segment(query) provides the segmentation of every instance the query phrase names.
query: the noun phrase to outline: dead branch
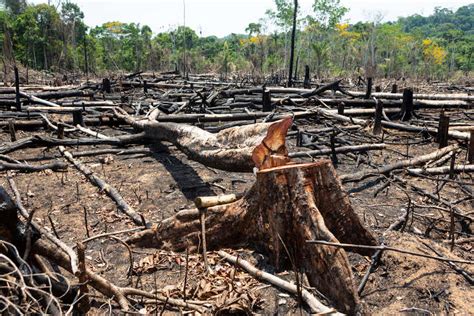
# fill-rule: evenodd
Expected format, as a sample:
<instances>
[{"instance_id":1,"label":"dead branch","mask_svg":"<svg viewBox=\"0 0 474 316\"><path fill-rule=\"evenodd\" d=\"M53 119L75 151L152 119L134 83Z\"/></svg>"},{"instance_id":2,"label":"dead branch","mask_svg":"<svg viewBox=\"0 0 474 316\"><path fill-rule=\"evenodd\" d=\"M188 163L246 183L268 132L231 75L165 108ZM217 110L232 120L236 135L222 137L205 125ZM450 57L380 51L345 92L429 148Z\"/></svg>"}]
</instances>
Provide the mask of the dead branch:
<instances>
[{"instance_id":1,"label":"dead branch","mask_svg":"<svg viewBox=\"0 0 474 316\"><path fill-rule=\"evenodd\" d=\"M13 170L20 172L30 173L31 172L37 172L46 170L59 171L66 171L68 166L64 163L59 161L54 161L56 162L40 165L33 165L21 163L14 163L4 162L0 161L0 171Z\"/></svg>"},{"instance_id":2,"label":"dead branch","mask_svg":"<svg viewBox=\"0 0 474 316\"><path fill-rule=\"evenodd\" d=\"M71 265L70 270L74 274L78 271L78 259L76 253L69 247L63 242L47 231L39 225L32 220L31 225L43 235L60 249L64 251L69 257L70 263ZM23 217L26 220L30 218L30 214L23 205L21 201L20 193L15 183L11 174L7 174L7 179L15 197L15 203L20 213Z\"/></svg>"},{"instance_id":3,"label":"dead branch","mask_svg":"<svg viewBox=\"0 0 474 316\"><path fill-rule=\"evenodd\" d=\"M299 293L296 285L280 278L267 272L258 269L251 264L247 261L238 257L233 256L221 250L217 252L221 257L233 264L235 264L242 268L251 275L256 278L265 281L278 287L295 295ZM307 305L310 307L312 313L318 313L336 315L344 315L331 308L326 306L307 290L303 289L301 292L302 297Z\"/></svg>"},{"instance_id":4,"label":"dead branch","mask_svg":"<svg viewBox=\"0 0 474 316\"><path fill-rule=\"evenodd\" d=\"M361 152L365 152L371 150L380 150L386 148L386 144L369 144L350 146L343 146L335 148L335 153L344 153ZM288 156L291 158L306 157L313 157L318 156L329 155L332 153L332 149L328 148L329 149L312 150L297 152L290 153Z\"/></svg>"},{"instance_id":5,"label":"dead branch","mask_svg":"<svg viewBox=\"0 0 474 316\"><path fill-rule=\"evenodd\" d=\"M78 170L86 176L93 184L97 186L109 196L116 203L119 210L131 218L135 224L142 226L146 226L143 216L135 211L123 198L117 190L112 186L107 183L99 177L91 170L77 160L73 158L72 154L66 150L63 146L59 146L59 150L67 160L73 164L76 168Z\"/></svg>"}]
</instances>

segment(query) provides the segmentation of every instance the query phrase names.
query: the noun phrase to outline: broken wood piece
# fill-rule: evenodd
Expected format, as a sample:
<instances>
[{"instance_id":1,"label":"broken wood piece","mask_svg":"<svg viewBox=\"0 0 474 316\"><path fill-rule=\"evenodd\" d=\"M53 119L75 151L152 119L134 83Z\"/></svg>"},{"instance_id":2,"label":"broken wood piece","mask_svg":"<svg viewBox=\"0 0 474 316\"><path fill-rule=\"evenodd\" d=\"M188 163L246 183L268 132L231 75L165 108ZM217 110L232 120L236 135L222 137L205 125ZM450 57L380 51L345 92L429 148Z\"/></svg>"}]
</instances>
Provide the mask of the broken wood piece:
<instances>
[{"instance_id":1,"label":"broken wood piece","mask_svg":"<svg viewBox=\"0 0 474 316\"><path fill-rule=\"evenodd\" d=\"M80 293L82 297L78 303L77 302L77 307L80 313L86 314L90 309L90 303L89 299L88 294L89 293L87 284L88 280L87 275L87 271L85 259L85 252L86 248L84 243L79 242L76 247L78 256L79 268L77 275L80 283Z\"/></svg>"},{"instance_id":2,"label":"broken wood piece","mask_svg":"<svg viewBox=\"0 0 474 316\"><path fill-rule=\"evenodd\" d=\"M50 101L45 100L40 98L33 95L28 94L24 92L20 91L19 93L21 96L26 98L32 102L38 103L41 104L52 107L59 107L61 106L57 104Z\"/></svg>"},{"instance_id":3,"label":"broken wood piece","mask_svg":"<svg viewBox=\"0 0 474 316\"><path fill-rule=\"evenodd\" d=\"M21 107L20 95L19 80L19 75L17 66L15 64L14 68L15 84L15 100L16 110L19 112L21 112L22 108Z\"/></svg>"},{"instance_id":4,"label":"broken wood piece","mask_svg":"<svg viewBox=\"0 0 474 316\"><path fill-rule=\"evenodd\" d=\"M16 133L15 129L14 120L10 120L8 123L8 127L10 135L10 138L11 142L15 142L17 140Z\"/></svg>"},{"instance_id":5,"label":"broken wood piece","mask_svg":"<svg viewBox=\"0 0 474 316\"><path fill-rule=\"evenodd\" d=\"M243 197L243 194L226 194L228 195L211 196L201 197L197 197L194 202L197 208L206 208L218 205L226 204L234 202L239 199Z\"/></svg>"},{"instance_id":6,"label":"broken wood piece","mask_svg":"<svg viewBox=\"0 0 474 316\"><path fill-rule=\"evenodd\" d=\"M7 143L3 146L0 146L0 154L8 153L20 149L30 147L44 146L48 147L55 146L73 146L96 145L109 145L122 146L134 143L139 143L143 142L145 136L144 132L139 134L127 135L104 139L90 138L64 139L60 139L44 136L36 135L32 137L24 138L12 143Z\"/></svg>"},{"instance_id":7,"label":"broken wood piece","mask_svg":"<svg viewBox=\"0 0 474 316\"><path fill-rule=\"evenodd\" d=\"M267 134L261 142L252 150L252 159L255 165L255 167L261 170L280 166L288 164L290 161L288 157L288 151L286 147L286 136L290 127L293 123L293 119L290 116L269 126Z\"/></svg>"},{"instance_id":8,"label":"broken wood piece","mask_svg":"<svg viewBox=\"0 0 474 316\"><path fill-rule=\"evenodd\" d=\"M237 265L242 268L251 275L257 279L262 280L278 287L290 293L295 295L299 295L297 285L296 285L267 272L260 270L253 266L252 264L245 260L235 256L233 256L223 251L218 251L219 256L231 263ZM334 309L326 306L307 290L302 288L301 295L303 299L310 309L312 313L316 313L336 315L344 315L338 312Z\"/></svg>"},{"instance_id":9,"label":"broken wood piece","mask_svg":"<svg viewBox=\"0 0 474 316\"><path fill-rule=\"evenodd\" d=\"M105 135L100 133L84 127L79 124L77 124L76 127L77 129L86 134L100 139L111 139L111 137Z\"/></svg>"},{"instance_id":10,"label":"broken wood piece","mask_svg":"<svg viewBox=\"0 0 474 316\"><path fill-rule=\"evenodd\" d=\"M442 111L440 116L439 119L439 123L437 135L437 141L439 144L439 148L443 148L447 146L448 146L448 141L449 137L448 137L450 118L444 114L444 111Z\"/></svg>"}]
</instances>

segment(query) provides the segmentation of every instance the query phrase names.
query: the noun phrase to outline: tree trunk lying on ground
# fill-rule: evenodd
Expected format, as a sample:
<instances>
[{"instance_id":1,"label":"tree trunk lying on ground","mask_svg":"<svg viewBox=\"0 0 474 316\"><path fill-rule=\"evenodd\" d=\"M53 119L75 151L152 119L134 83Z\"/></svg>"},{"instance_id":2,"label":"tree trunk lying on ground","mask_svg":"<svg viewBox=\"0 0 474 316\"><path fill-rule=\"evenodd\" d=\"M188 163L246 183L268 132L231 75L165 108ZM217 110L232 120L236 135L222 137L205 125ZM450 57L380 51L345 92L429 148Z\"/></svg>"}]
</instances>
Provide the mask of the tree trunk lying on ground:
<instances>
[{"instance_id":1,"label":"tree trunk lying on ground","mask_svg":"<svg viewBox=\"0 0 474 316\"><path fill-rule=\"evenodd\" d=\"M252 171L254 165L252 161L252 151L263 139L268 129L272 123L261 123L245 126L225 129L216 134L210 133L195 126L173 123L165 123L153 121L137 121L130 117L123 111L120 113L116 111L116 115L137 129L145 133L145 138L161 141L167 141L172 143L176 146L191 159L199 162L210 167L231 171Z\"/></svg>"},{"instance_id":2,"label":"tree trunk lying on ground","mask_svg":"<svg viewBox=\"0 0 474 316\"><path fill-rule=\"evenodd\" d=\"M330 161L324 160L314 163L294 164L289 161L285 144L285 136L292 119L286 119L273 125L260 145L255 148L252 158L259 169L255 184L242 198L234 202L202 209L185 210L151 228L138 233L128 239L127 243L147 247L161 247L177 251L185 249L192 243L194 249L203 242L201 216L204 211L204 223L207 246L211 249L222 247L233 247L248 244L269 255L276 268L281 270L291 268L306 272L310 284L329 297L334 305L343 312L352 313L356 311L359 299L353 283L351 269L344 250L326 246L309 245L306 241L315 239L337 242L349 242L367 245L376 245L375 239L369 231L364 228L351 206L347 195L343 192L341 184ZM370 255L371 251L353 249L364 255Z\"/></svg>"}]
</instances>

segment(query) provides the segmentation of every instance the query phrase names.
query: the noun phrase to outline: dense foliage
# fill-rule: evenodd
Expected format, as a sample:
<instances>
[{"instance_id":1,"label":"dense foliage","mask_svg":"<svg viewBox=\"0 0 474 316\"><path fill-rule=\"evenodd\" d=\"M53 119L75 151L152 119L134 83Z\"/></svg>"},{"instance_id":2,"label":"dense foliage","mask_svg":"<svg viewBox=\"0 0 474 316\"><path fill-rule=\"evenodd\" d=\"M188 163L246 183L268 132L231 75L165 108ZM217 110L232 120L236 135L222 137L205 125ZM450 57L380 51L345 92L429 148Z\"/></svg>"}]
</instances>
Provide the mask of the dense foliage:
<instances>
[{"instance_id":1,"label":"dense foliage","mask_svg":"<svg viewBox=\"0 0 474 316\"><path fill-rule=\"evenodd\" d=\"M241 71L257 73L272 73L286 70L289 57L289 47L293 9L291 0L275 0L275 9L269 10L257 23L250 23L243 34L231 34L224 38L198 36L194 30L182 26L155 35L147 25L114 21L90 29L83 23L84 15L76 4L66 1L58 8L46 4L30 5L24 0L2 0L0 15L0 34L2 42L2 61L8 62L14 59L30 68L64 72L69 71L85 71L87 62L89 71L97 73L106 70L186 70L192 72L218 71L224 75L233 71ZM362 75L400 77L404 76L445 77L455 72L467 74L474 69L474 4L462 7L454 12L448 9L437 8L431 16L412 15L394 22L361 22L354 24L343 23L343 18L348 9L340 5L339 0L315 0L312 14L307 16L297 15L296 71L301 73L306 64L320 77L358 74Z\"/></svg>"}]
</instances>

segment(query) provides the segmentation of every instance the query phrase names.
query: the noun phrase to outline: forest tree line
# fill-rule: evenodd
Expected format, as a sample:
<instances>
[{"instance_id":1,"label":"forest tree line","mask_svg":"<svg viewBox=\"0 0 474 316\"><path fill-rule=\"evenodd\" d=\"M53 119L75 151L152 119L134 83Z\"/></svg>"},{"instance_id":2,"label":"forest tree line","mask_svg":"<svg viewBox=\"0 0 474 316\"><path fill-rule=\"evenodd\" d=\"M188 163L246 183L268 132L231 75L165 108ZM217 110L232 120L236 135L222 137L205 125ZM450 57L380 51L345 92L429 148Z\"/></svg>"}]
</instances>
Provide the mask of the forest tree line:
<instances>
[{"instance_id":1,"label":"forest tree line","mask_svg":"<svg viewBox=\"0 0 474 316\"><path fill-rule=\"evenodd\" d=\"M212 36L202 37L189 27L177 26L167 31L156 34L146 25L113 21L91 28L84 24L84 14L78 5L65 0L58 6L43 4L32 5L25 0L2 0L0 15L1 54L3 63L17 62L31 69L59 72L87 72L98 74L105 71L134 71L147 70L156 71L185 70L192 73L217 72L225 76L235 71L257 74L283 73L287 70L293 13L293 0L275 0L275 8L269 11L258 21L249 24L242 34L231 34L223 38ZM405 77L444 78L455 75L469 75L474 68L474 4L461 7L455 11L444 8L436 8L433 14L425 17L417 14L399 19L393 22L381 22L381 16L370 22L346 23L343 18L349 9L342 6L338 0L315 0L310 15L298 13L296 27L295 74L301 74L307 64L317 78L351 75L355 74L384 77Z\"/></svg>"}]
</instances>

